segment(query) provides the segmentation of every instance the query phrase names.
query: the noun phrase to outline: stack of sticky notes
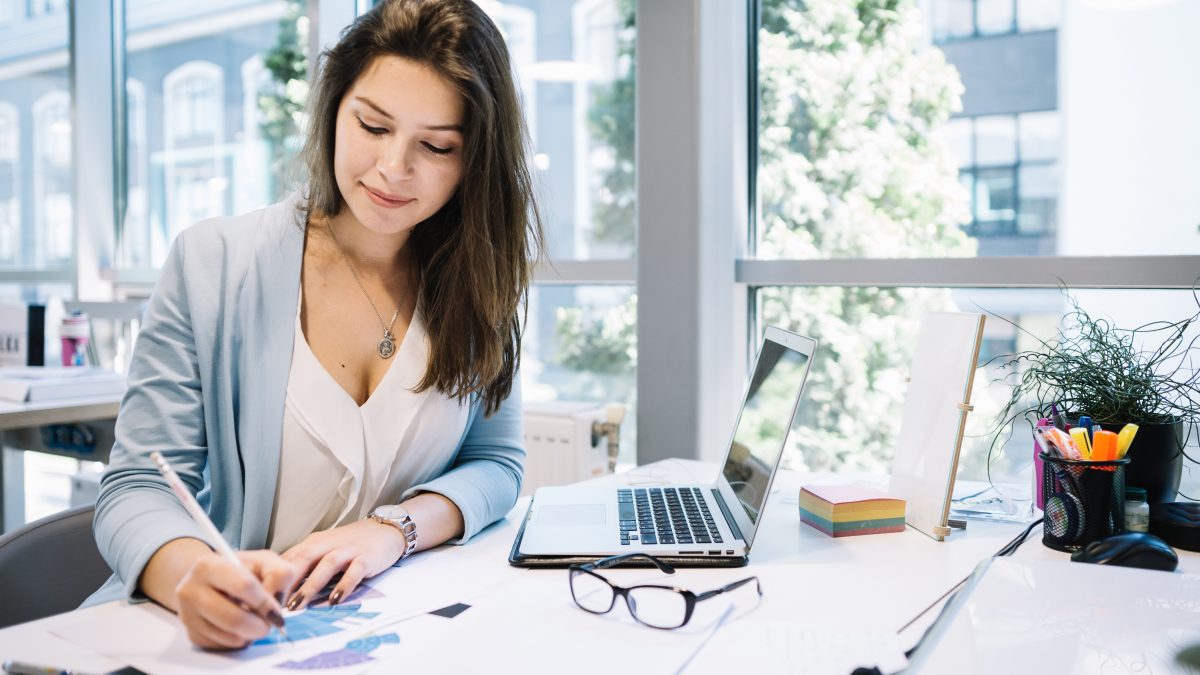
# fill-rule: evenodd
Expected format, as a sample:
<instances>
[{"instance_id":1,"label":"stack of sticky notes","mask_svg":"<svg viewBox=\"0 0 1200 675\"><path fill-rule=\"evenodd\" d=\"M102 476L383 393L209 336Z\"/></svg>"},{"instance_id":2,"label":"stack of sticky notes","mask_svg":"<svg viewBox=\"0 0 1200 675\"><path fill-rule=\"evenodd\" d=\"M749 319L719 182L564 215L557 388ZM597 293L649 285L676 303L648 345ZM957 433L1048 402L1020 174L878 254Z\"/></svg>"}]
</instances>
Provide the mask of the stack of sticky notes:
<instances>
[{"instance_id":1,"label":"stack of sticky notes","mask_svg":"<svg viewBox=\"0 0 1200 675\"><path fill-rule=\"evenodd\" d=\"M856 484L844 485L810 485L801 489L799 501L801 520L828 535L838 537L903 531L905 527L905 501L872 487Z\"/></svg>"}]
</instances>

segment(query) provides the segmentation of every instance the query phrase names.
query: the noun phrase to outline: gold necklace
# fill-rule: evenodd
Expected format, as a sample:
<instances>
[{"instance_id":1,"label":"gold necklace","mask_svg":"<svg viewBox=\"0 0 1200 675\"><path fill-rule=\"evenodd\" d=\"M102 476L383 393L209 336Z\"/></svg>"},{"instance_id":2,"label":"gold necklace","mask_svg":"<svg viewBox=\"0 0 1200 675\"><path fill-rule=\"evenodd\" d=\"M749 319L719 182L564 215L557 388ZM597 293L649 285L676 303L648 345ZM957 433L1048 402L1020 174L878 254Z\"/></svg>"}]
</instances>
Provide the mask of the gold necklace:
<instances>
[{"instance_id":1,"label":"gold necklace","mask_svg":"<svg viewBox=\"0 0 1200 675\"><path fill-rule=\"evenodd\" d=\"M392 328L398 316L401 306L397 306L389 322L384 324L382 317L358 275L347 254L338 241L330 223L326 221L326 226L338 250L349 269L354 279L366 297L377 318L383 330L383 337L378 341L377 352L381 359L388 359L395 353L396 349ZM401 294L402 299L407 288L403 288Z\"/></svg>"}]
</instances>

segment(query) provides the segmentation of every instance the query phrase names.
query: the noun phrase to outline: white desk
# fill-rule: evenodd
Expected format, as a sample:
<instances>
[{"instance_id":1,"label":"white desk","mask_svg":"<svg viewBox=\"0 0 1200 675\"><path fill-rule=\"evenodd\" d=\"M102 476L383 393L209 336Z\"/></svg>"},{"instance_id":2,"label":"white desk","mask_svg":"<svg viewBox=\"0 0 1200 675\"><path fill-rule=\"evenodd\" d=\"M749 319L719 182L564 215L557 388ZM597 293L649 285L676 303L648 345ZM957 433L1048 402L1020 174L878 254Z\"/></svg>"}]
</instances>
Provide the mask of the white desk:
<instances>
[{"instance_id":1,"label":"white desk","mask_svg":"<svg viewBox=\"0 0 1200 675\"><path fill-rule=\"evenodd\" d=\"M7 448L29 449L87 460L106 461L111 444L111 422L118 415L122 394L108 396L79 398L30 403L0 402L0 534L24 524L24 465L22 453ZM83 423L84 422L103 422L98 429L95 455L83 456L67 452L58 452L45 448L36 432L38 428L46 425Z\"/></svg>"},{"instance_id":2,"label":"white desk","mask_svg":"<svg viewBox=\"0 0 1200 675\"><path fill-rule=\"evenodd\" d=\"M695 631L655 631L632 623L621 605L603 617L589 615L572 606L565 570L529 570L509 567L505 561L527 502L523 499L506 519L477 536L469 545L421 553L385 575L383 581L411 589L412 603L426 603L430 609L461 601L473 607L438 630L412 622L395 626L401 638L391 672L658 672L674 672L705 637ZM1020 525L971 521L966 532L957 532L941 544L911 529L903 533L833 539L799 522L796 494L801 483L846 481L836 476L813 478L782 472L752 550L750 566L738 569L680 569L671 582L700 592L751 575L760 577L764 593L760 605L735 621L762 623L819 617L844 624L872 619L896 631L1021 531ZM113 603L0 630L0 656L99 673L126 665L53 633L69 626L79 632L129 624L140 613L163 611L156 608ZM599 480L611 482L707 478L717 470L712 465L671 460ZM1036 529L1017 553L1018 558L1063 559L1067 556L1042 546ZM933 610L899 637L902 648L910 648L937 613ZM607 570L616 584L662 576L650 570ZM215 672L211 664L196 669L181 661L158 665L154 673ZM772 661L770 652L749 655L744 672L762 672ZM1181 552L1182 569L1200 571L1200 555ZM706 672L702 653L685 672ZM738 603L747 602L753 595L739 589ZM179 627L171 641L178 645L184 633ZM151 644L144 649L159 654L163 646ZM231 657L200 656L227 660L237 666ZM480 584L490 590L478 594Z\"/></svg>"}]
</instances>

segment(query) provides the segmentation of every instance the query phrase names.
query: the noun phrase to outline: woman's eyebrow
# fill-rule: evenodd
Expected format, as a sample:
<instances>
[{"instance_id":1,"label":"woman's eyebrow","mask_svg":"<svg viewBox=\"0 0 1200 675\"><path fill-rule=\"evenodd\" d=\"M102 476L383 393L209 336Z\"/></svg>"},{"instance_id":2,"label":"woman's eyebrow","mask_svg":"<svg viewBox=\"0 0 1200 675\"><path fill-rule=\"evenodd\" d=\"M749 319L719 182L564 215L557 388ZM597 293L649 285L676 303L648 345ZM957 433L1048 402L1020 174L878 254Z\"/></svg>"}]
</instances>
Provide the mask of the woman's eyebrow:
<instances>
[{"instance_id":1,"label":"woman's eyebrow","mask_svg":"<svg viewBox=\"0 0 1200 675\"><path fill-rule=\"evenodd\" d=\"M355 100L362 102L373 109L382 116L389 120L395 119L390 114L374 102L364 96L358 95L360 96L355 96Z\"/></svg>"}]
</instances>

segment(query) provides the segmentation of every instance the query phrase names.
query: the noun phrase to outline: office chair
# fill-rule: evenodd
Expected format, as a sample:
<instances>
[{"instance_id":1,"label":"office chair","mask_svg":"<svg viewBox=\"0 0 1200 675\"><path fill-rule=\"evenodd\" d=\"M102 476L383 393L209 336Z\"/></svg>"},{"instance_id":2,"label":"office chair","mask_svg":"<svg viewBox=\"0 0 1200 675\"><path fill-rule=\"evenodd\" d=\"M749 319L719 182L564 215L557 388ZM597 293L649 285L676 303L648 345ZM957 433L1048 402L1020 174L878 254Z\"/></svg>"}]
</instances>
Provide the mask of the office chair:
<instances>
[{"instance_id":1,"label":"office chair","mask_svg":"<svg viewBox=\"0 0 1200 675\"><path fill-rule=\"evenodd\" d=\"M69 510L41 519L0 537L0 628L75 609L111 575L111 570L99 554L92 532L94 505Z\"/></svg>"}]
</instances>

